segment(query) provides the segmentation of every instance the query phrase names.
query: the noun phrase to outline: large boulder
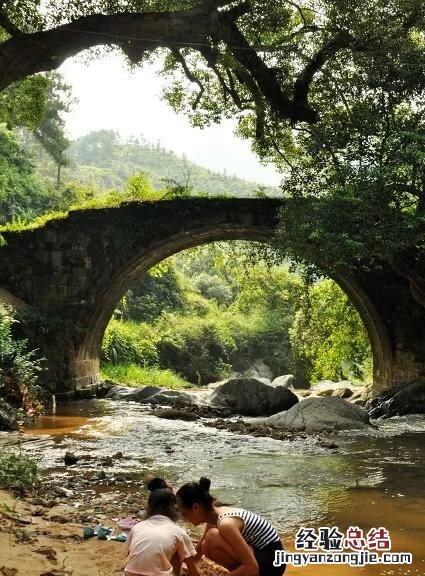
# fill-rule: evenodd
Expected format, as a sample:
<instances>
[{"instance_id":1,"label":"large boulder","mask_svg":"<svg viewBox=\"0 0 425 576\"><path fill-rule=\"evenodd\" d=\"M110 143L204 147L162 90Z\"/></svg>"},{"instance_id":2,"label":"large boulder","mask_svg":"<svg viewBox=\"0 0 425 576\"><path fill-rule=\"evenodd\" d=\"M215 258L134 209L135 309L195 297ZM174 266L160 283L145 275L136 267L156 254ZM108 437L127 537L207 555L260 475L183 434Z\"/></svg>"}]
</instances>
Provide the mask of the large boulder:
<instances>
[{"instance_id":1,"label":"large boulder","mask_svg":"<svg viewBox=\"0 0 425 576\"><path fill-rule=\"evenodd\" d=\"M304 399L285 412L281 412L261 421L261 423L281 427L288 430L312 432L346 430L359 429L367 429L370 425L369 416L366 410L343 399L335 397L310 397Z\"/></svg>"},{"instance_id":2,"label":"large boulder","mask_svg":"<svg viewBox=\"0 0 425 576\"><path fill-rule=\"evenodd\" d=\"M370 395L370 390L368 385L359 386L353 385L351 381L347 380L336 382L328 380L325 380L312 384L310 390L310 395L315 396L326 397L330 396L348 399L364 404Z\"/></svg>"},{"instance_id":3,"label":"large boulder","mask_svg":"<svg viewBox=\"0 0 425 576\"><path fill-rule=\"evenodd\" d=\"M147 401L156 394L165 390L160 387L152 385L148 385L141 388L137 388L132 391L125 399L129 400L142 403Z\"/></svg>"},{"instance_id":4,"label":"large boulder","mask_svg":"<svg viewBox=\"0 0 425 576\"><path fill-rule=\"evenodd\" d=\"M139 388L135 388L120 386L113 386L105 397L109 399L132 401L145 404L151 404L169 406L188 406L196 403L196 396L185 392L158 387L158 386L149 385Z\"/></svg>"},{"instance_id":5,"label":"large boulder","mask_svg":"<svg viewBox=\"0 0 425 576\"><path fill-rule=\"evenodd\" d=\"M350 398L358 389L348 380L339 382L335 382L326 380L313 384L311 388L313 394L317 396L324 397L333 396L343 398Z\"/></svg>"},{"instance_id":6,"label":"large boulder","mask_svg":"<svg viewBox=\"0 0 425 576\"><path fill-rule=\"evenodd\" d=\"M188 406L192 405L196 403L196 397L193 395L188 393L175 390L164 389L160 391L147 398L144 402L157 405L176 406Z\"/></svg>"},{"instance_id":7,"label":"large boulder","mask_svg":"<svg viewBox=\"0 0 425 576\"><path fill-rule=\"evenodd\" d=\"M281 386L285 388L289 388L293 389L295 377L291 374L287 374L289 375L283 375L278 377L274 379L271 383L272 386Z\"/></svg>"},{"instance_id":8,"label":"large boulder","mask_svg":"<svg viewBox=\"0 0 425 576\"><path fill-rule=\"evenodd\" d=\"M125 400L129 401L142 402L151 396L158 392L162 391L163 389L159 387L150 385L138 388L116 385L111 388L106 395L105 398L109 399L118 400Z\"/></svg>"},{"instance_id":9,"label":"large boulder","mask_svg":"<svg viewBox=\"0 0 425 576\"><path fill-rule=\"evenodd\" d=\"M273 378L273 373L270 367L261 359L256 359L252 366L240 374L235 377L244 378L266 379L270 382Z\"/></svg>"},{"instance_id":10,"label":"large boulder","mask_svg":"<svg viewBox=\"0 0 425 576\"><path fill-rule=\"evenodd\" d=\"M263 379L249 378L232 378L215 388L211 397L211 404L217 406L229 409L234 413L243 415L252 416L270 415L288 409L299 401L297 397L291 390L282 386L273 386Z\"/></svg>"},{"instance_id":11,"label":"large boulder","mask_svg":"<svg viewBox=\"0 0 425 576\"><path fill-rule=\"evenodd\" d=\"M425 414L425 381L418 381L410 384L402 388L386 392L374 399L370 404L371 409L369 413L372 418L397 416L409 414Z\"/></svg>"}]
</instances>

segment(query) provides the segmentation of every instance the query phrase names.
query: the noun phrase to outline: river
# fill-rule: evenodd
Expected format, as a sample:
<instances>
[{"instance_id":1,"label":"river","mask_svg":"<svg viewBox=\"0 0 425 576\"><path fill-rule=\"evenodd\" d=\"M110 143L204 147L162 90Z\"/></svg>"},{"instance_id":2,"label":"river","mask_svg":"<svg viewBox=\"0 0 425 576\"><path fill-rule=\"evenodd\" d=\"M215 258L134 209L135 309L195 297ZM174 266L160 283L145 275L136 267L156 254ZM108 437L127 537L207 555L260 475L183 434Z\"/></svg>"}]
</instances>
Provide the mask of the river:
<instances>
[{"instance_id":1,"label":"river","mask_svg":"<svg viewBox=\"0 0 425 576\"><path fill-rule=\"evenodd\" d=\"M280 441L234 434L226 431L204 426L201 421L187 422L159 419L139 404L104 400L95 400L74 403L60 407L56 416L41 417L33 430L27 430L21 444L22 449L37 456L43 469L59 476L68 474L70 469L63 466L63 455L66 450L82 455L105 457L121 451L126 457L115 461L108 474L124 473L144 468L163 471L176 484L205 475L212 479L212 493L222 501L257 511L271 520L283 535L288 550L294 550L294 535L301 526L315 528L337 526L343 533L351 526L357 526L366 532L372 527L386 527L390 533L393 551L413 553L412 565L385 565L358 567L332 566L290 567L286 573L302 576L344 576L354 574L365 576L425 575L425 417L413 416L385 420L379 423L379 429L366 434L337 435L338 450L322 448L312 440ZM90 459L84 468L90 468Z\"/></svg>"}]
</instances>

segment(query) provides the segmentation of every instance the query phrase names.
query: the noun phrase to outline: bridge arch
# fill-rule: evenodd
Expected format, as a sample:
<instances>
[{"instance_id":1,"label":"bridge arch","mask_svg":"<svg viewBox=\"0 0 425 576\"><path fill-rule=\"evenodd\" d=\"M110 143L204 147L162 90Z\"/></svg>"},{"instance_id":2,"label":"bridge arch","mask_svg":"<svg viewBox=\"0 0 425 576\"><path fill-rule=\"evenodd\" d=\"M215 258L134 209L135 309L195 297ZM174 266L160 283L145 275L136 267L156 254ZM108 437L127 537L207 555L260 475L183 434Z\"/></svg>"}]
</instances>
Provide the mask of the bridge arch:
<instances>
[{"instance_id":1,"label":"bridge arch","mask_svg":"<svg viewBox=\"0 0 425 576\"><path fill-rule=\"evenodd\" d=\"M77 391L94 389L98 383L100 349L105 329L117 303L135 280L165 258L185 249L219 240L240 240L271 242L281 206L292 200L219 198L188 198L168 201L129 203L113 208L73 211L65 218L50 221L43 227L12 233L2 233L7 245L0 248L0 294L9 294L27 305L33 322L28 324L28 337L46 359L48 368L43 383L56 393L73 394ZM425 376L425 311L411 298L408 283L387 267L381 266L378 270L352 275L340 275L333 278L346 294L361 316L371 342L374 364L374 391L378 392L393 386L401 386Z\"/></svg>"},{"instance_id":2,"label":"bridge arch","mask_svg":"<svg viewBox=\"0 0 425 576\"><path fill-rule=\"evenodd\" d=\"M75 363L89 363L98 372L102 341L106 328L117 304L127 292L133 283L162 261L178 252L217 241L231 241L240 240L267 243L271 243L274 236L273 226L259 226L242 224L237 226L232 225L224 227L206 226L191 230L190 234L182 232L153 244L150 249L134 256L128 262L111 280L110 286L101 294L89 323L89 328L78 352ZM339 275L332 278L345 293L359 314L365 326L371 344L375 381L382 382L390 381L391 375L388 369L392 364L392 353L390 341L387 335L385 326L367 295L355 279L347 276Z\"/></svg>"}]
</instances>

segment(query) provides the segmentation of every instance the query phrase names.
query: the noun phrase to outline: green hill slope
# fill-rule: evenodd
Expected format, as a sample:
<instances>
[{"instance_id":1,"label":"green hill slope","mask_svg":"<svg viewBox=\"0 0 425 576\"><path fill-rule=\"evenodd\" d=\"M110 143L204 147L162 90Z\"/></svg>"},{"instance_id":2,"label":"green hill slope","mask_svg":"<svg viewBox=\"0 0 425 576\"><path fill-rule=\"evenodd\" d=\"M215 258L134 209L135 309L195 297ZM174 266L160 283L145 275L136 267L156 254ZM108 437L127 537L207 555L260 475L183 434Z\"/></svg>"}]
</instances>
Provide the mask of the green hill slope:
<instances>
[{"instance_id":1,"label":"green hill slope","mask_svg":"<svg viewBox=\"0 0 425 576\"><path fill-rule=\"evenodd\" d=\"M245 197L254 195L260 187L258 184L235 177L217 173L197 165L161 147L159 143L153 145L141 139L121 140L117 132L106 130L102 130L87 134L73 142L68 152L71 159L71 165L63 170L63 180L94 184L103 189L122 189L130 176L142 171L149 176L155 188L163 188L167 180L180 185L191 186L194 191L215 195L224 194ZM280 195L279 188L261 187L269 195Z\"/></svg>"}]
</instances>

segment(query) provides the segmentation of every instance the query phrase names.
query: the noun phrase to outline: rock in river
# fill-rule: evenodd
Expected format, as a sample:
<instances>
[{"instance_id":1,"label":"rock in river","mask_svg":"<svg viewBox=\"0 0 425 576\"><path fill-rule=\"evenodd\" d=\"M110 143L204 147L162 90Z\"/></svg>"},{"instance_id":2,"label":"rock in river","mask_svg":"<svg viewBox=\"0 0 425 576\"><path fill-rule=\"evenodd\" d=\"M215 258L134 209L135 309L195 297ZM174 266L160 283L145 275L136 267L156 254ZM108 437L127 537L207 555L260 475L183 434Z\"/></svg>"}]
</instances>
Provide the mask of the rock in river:
<instances>
[{"instance_id":1,"label":"rock in river","mask_svg":"<svg viewBox=\"0 0 425 576\"><path fill-rule=\"evenodd\" d=\"M298 402L298 398L292 391L285 387L272 385L266 381L253 378L233 378L216 387L211 397L211 404L215 406L220 406L232 410L233 413L242 415L255 416L270 415L290 408Z\"/></svg>"},{"instance_id":2,"label":"rock in river","mask_svg":"<svg viewBox=\"0 0 425 576\"><path fill-rule=\"evenodd\" d=\"M280 426L287 430L312 432L345 430L356 429L367 429L370 425L369 416L366 410L341 398L333 397L309 397L298 403L288 410L274 415L262 420L262 423L276 426Z\"/></svg>"}]
</instances>

